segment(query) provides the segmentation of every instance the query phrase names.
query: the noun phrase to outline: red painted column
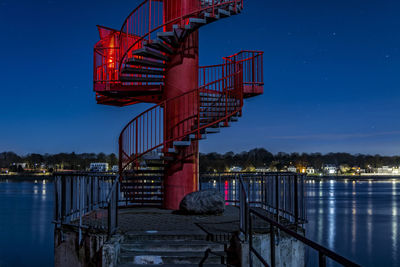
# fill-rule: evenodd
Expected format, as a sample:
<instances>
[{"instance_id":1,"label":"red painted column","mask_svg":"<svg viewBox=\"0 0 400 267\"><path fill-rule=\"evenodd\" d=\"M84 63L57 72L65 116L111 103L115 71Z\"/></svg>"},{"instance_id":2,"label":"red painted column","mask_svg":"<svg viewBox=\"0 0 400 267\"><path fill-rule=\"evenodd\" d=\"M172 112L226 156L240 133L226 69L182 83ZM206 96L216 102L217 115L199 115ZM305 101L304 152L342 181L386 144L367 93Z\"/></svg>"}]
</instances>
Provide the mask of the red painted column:
<instances>
[{"instance_id":1,"label":"red painted column","mask_svg":"<svg viewBox=\"0 0 400 267\"><path fill-rule=\"evenodd\" d=\"M164 182L164 208L174 210L179 209L179 203L185 195L198 190L198 141L192 141L191 147L179 151L177 162L168 166ZM169 99L181 95L198 87L198 31L187 37L169 63L166 74L164 92L164 99ZM176 137L182 130L189 131L192 127L191 123L183 125L184 129L180 129L179 132L170 130L172 126L177 124L182 117L182 112L190 112L190 109L197 110L197 104L180 103L176 101L170 106L166 106L166 135L164 138L170 139ZM166 0L165 2L170 2L177 6L178 9L185 14L193 9L199 1L195 0L183 0L181 6L179 1ZM181 14L176 11L170 13L173 15ZM187 101L186 97L180 101ZM167 22L170 18L166 17ZM186 156L181 158L184 154Z\"/></svg>"}]
</instances>

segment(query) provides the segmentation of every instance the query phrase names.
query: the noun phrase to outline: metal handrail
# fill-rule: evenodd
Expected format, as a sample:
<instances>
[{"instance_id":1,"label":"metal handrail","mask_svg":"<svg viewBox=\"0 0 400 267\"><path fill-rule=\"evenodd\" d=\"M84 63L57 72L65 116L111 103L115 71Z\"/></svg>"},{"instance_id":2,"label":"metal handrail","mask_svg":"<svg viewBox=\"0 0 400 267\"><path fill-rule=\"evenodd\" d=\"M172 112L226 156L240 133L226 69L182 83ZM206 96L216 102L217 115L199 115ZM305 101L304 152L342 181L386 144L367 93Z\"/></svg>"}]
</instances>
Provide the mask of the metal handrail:
<instances>
[{"instance_id":1,"label":"metal handrail","mask_svg":"<svg viewBox=\"0 0 400 267\"><path fill-rule=\"evenodd\" d=\"M240 176L248 191L253 194L248 195L249 203L253 206L263 208L275 216L277 220L284 218L287 223L298 224L302 224L307 221L305 208L304 185L305 175L301 174L282 172L223 172L219 173L201 173L201 183L208 187L210 186L215 187L216 184L222 184L222 181L231 184L224 190L225 202L235 205L240 204L239 191L240 183L237 178ZM211 181L216 181L211 185L207 185ZM222 190L221 186L219 189Z\"/></svg>"},{"instance_id":2,"label":"metal handrail","mask_svg":"<svg viewBox=\"0 0 400 267\"><path fill-rule=\"evenodd\" d=\"M118 211L119 193L118 195L119 187L119 175L116 175L111 189L106 199L108 211L107 216L108 214L108 226L107 224L108 233L109 237L115 233L118 226Z\"/></svg>"},{"instance_id":3,"label":"metal handrail","mask_svg":"<svg viewBox=\"0 0 400 267\"><path fill-rule=\"evenodd\" d=\"M244 235L246 241L248 240L249 226L249 200L248 195L247 188L246 188L241 175L239 177L240 188L239 191L239 206L240 222L239 224L240 230Z\"/></svg>"},{"instance_id":4,"label":"metal handrail","mask_svg":"<svg viewBox=\"0 0 400 267\"><path fill-rule=\"evenodd\" d=\"M186 14L182 14L182 9L177 11L181 12L180 16L179 16L168 21L167 22L163 21L160 25L156 26L152 26L151 20L149 20L148 31L137 40L133 44L126 48L124 53L121 48L120 52L121 54L120 59L119 74L121 71L122 63L129 52L133 48L140 42L142 42L147 37L150 39L151 34L156 31L164 27L181 22L188 18L208 9L212 9L212 16L216 15L214 10L221 6L229 4L234 4L236 9L236 4L240 4L243 9L243 0L227 0L216 3L212 0L211 4L204 7L190 12ZM147 13L149 18L151 18L151 10L150 10L152 2L159 2L159 0L146 0L140 4L125 20L122 27L121 26L119 41L120 42L119 47L122 47L122 41L121 34L129 34L124 32L124 28L129 24L129 19L142 7L147 3L149 3L149 11L142 13ZM161 13L158 10L157 13Z\"/></svg>"},{"instance_id":5,"label":"metal handrail","mask_svg":"<svg viewBox=\"0 0 400 267\"><path fill-rule=\"evenodd\" d=\"M319 255L319 266L326 266L326 257L327 257L340 264L344 266L353 267L358 267L361 266L327 248L322 246L311 240L301 235L294 231L287 228L281 224L278 223L272 219L266 216L253 208L249 208L249 215L253 214L259 218L267 222L271 225L271 238L274 234L274 227L284 232L290 236L300 241L306 245L317 251ZM252 234L251 227L251 222L250 225L250 239ZM273 262L270 266L276 266ZM272 240L273 238L269 239ZM251 215L250 218L251 221Z\"/></svg>"},{"instance_id":6,"label":"metal handrail","mask_svg":"<svg viewBox=\"0 0 400 267\"><path fill-rule=\"evenodd\" d=\"M319 266L324 267L326 266L326 257L327 257L344 266L353 267L358 267L361 266L327 248L322 246L298 233L287 228L275 220L271 219L250 206L248 197L248 193L245 187L241 176L239 177L240 185L239 189L240 199L240 230L245 237L249 242L249 249L250 263L252 260L253 253L263 265L275 267L276 266L275 257L275 227L292 237L300 241L318 252L319 262ZM252 214L253 214L270 225L270 245L271 261L270 266L264 258L253 246ZM246 214L242 214L242 210L246 210Z\"/></svg>"},{"instance_id":7,"label":"metal handrail","mask_svg":"<svg viewBox=\"0 0 400 267\"><path fill-rule=\"evenodd\" d=\"M100 209L108 209L108 220L106 224L103 222L95 226L103 230L106 229L109 235L114 234L117 226L117 214L119 182L118 176L113 175L106 173L80 172L69 172L65 173L55 173L55 188L54 223L62 225L71 225L79 228L79 240L82 240L82 229L88 228L84 223L83 218L91 212Z\"/></svg>"},{"instance_id":8,"label":"metal handrail","mask_svg":"<svg viewBox=\"0 0 400 267\"><path fill-rule=\"evenodd\" d=\"M193 133L200 135L200 131L224 121L233 116L241 111L243 104L243 96L242 94L243 88L241 76L243 75L241 66L239 66L231 69L236 71L233 73L227 73L226 76L213 82L214 83L222 83L227 84L232 83L233 90L226 90L217 91L207 88L209 84L203 86L175 97L165 100L143 112L130 121L123 129L120 134L119 139L120 155L119 153L120 167L120 173L121 175L125 168L136 161L142 156L158 148L162 147L166 148L166 145L176 140L179 140ZM165 135L162 141L161 138L161 130L157 130L156 127L162 127L161 118L153 118L153 114L164 113L164 119L165 117L166 111L173 101L185 98L191 99L194 107L197 106L188 116L196 116L199 123L200 119L200 107L198 103L200 98L199 94L202 92L213 92L225 95L225 98L237 98L240 102L234 111L225 110L225 114L211 122L204 125L197 125L197 128L189 131L186 131L172 138L167 138ZM150 135L151 141L150 147L148 147L148 137L141 136L142 132L138 132L138 128L143 124L145 119L147 119L146 124L147 130L150 129L155 132L156 137L153 141L153 134ZM134 140L128 144L133 145L135 150L127 153L124 149L124 136L128 131L128 135L135 135L135 140ZM147 143L147 147L143 144L139 149L139 143L146 139ZM124 162L123 158L127 158L126 162ZM232 65L237 63L228 63ZM151 127L149 127L149 122L150 121ZM162 107L164 111L160 111ZM186 118L182 118L182 120L186 120ZM236 90L238 93L234 94ZM154 130L153 127L153 121L154 123ZM150 115L151 122L149 119Z\"/></svg>"}]
</instances>

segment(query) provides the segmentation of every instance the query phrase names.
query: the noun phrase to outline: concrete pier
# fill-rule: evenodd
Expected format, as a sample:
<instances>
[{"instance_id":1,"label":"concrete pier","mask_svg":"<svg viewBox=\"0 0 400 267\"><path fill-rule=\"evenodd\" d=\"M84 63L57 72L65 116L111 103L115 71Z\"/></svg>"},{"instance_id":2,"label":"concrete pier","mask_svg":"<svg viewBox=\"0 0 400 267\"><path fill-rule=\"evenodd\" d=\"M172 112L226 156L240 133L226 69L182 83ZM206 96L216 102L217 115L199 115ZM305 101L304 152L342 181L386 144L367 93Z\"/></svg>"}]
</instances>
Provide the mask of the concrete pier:
<instances>
[{"instance_id":1,"label":"concrete pier","mask_svg":"<svg viewBox=\"0 0 400 267\"><path fill-rule=\"evenodd\" d=\"M76 226L56 228L55 243L55 266L142 266L146 265L169 266L198 266L200 262L204 260L204 266L225 266L227 262L235 266L249 266L248 244L239 238L239 208L227 205L225 213L219 216L211 215L198 216L194 215L184 215L168 210L149 208L121 209L118 216L119 226L117 234L107 239L107 234L97 226L104 225L104 220L107 220L107 212L103 210L96 211L83 218L83 223L85 227L82 232L81 242L79 244L79 234ZM279 235L276 249L276 257L277 266L297 266L304 265L304 246L298 241L293 240L285 235ZM269 240L270 236L269 227L266 223L255 219L253 223L253 245L269 262ZM261 266L253 255L254 266ZM206 258L207 250L213 251ZM78 221L72 223L78 226Z\"/></svg>"}]
</instances>

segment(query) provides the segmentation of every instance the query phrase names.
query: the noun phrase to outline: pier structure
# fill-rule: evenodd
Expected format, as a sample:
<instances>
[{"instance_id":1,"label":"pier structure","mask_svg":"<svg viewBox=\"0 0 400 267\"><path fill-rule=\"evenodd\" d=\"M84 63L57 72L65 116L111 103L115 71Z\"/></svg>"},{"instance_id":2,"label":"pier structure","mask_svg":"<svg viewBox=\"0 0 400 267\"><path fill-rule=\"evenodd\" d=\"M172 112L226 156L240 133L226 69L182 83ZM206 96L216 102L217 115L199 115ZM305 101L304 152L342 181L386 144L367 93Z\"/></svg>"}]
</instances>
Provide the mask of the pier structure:
<instances>
[{"instance_id":1,"label":"pier structure","mask_svg":"<svg viewBox=\"0 0 400 267\"><path fill-rule=\"evenodd\" d=\"M145 0L131 12L124 21L119 31L99 25L100 40L94 47L94 90L96 94L97 103L121 107L141 103L150 103L154 105L131 120L123 129L119 137L119 172L122 191L132 206L153 206L176 210L184 196L199 189L198 177L199 141L206 139L207 135L219 133L221 128L228 127L242 116L243 99L263 94L263 51L243 51L223 59L221 64L209 66L199 66L199 30L209 24L242 13L244 6L243 0Z\"/></svg>"},{"instance_id":2,"label":"pier structure","mask_svg":"<svg viewBox=\"0 0 400 267\"><path fill-rule=\"evenodd\" d=\"M183 266L187 267L202 266L212 267L227 266L305 266L307 262L314 266L327 266L328 259L344 266L358 266L358 265L328 249L306 238L303 225L307 222L304 190L305 176L301 174L289 173L208 173L200 175L201 190L213 188L222 194L227 205L224 213L219 215L188 215L169 210L150 207L131 207L113 181L120 181L116 175L93 173L60 173L55 176L55 266L107 266L111 267L168 266Z\"/></svg>"}]
</instances>

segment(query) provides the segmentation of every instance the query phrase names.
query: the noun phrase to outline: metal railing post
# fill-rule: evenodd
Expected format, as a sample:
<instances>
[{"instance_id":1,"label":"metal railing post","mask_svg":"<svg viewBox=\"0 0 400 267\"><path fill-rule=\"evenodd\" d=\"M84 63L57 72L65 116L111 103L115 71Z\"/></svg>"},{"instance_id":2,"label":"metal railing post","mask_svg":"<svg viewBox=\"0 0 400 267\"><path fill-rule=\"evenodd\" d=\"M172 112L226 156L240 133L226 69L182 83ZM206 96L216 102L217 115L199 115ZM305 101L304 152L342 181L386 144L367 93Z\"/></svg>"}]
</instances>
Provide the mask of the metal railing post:
<instances>
[{"instance_id":1,"label":"metal railing post","mask_svg":"<svg viewBox=\"0 0 400 267\"><path fill-rule=\"evenodd\" d=\"M326 258L325 254L323 254L320 250L318 254L319 256L319 267L326 267Z\"/></svg>"},{"instance_id":2,"label":"metal railing post","mask_svg":"<svg viewBox=\"0 0 400 267\"><path fill-rule=\"evenodd\" d=\"M276 220L279 224L279 212L280 206L279 201L280 201L279 184L279 176L277 175L275 175L275 202L276 216Z\"/></svg>"},{"instance_id":3,"label":"metal railing post","mask_svg":"<svg viewBox=\"0 0 400 267\"><path fill-rule=\"evenodd\" d=\"M298 174L294 175L294 211L295 223L297 224L299 219L299 215L298 198Z\"/></svg>"},{"instance_id":4,"label":"metal railing post","mask_svg":"<svg viewBox=\"0 0 400 267\"><path fill-rule=\"evenodd\" d=\"M275 267L275 253L276 255L275 246L275 228L274 226L270 224L270 252L271 266L274 267Z\"/></svg>"}]
</instances>

